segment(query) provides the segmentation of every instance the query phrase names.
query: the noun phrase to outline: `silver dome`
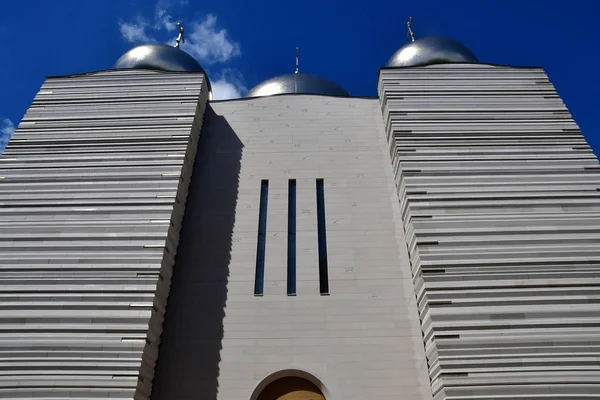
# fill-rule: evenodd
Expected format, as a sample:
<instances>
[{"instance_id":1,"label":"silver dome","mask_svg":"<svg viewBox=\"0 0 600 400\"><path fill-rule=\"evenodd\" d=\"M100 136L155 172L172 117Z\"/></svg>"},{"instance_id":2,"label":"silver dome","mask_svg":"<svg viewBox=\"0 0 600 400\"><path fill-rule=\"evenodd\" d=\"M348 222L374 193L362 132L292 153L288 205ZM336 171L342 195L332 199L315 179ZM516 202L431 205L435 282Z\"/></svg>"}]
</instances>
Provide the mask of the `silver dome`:
<instances>
[{"instance_id":1,"label":"silver dome","mask_svg":"<svg viewBox=\"0 0 600 400\"><path fill-rule=\"evenodd\" d=\"M200 65L194 58L185 52L175 47L162 44L148 44L133 48L118 59L114 67L118 69L124 68L143 69L149 69L169 71L190 72L205 72Z\"/></svg>"},{"instance_id":2,"label":"silver dome","mask_svg":"<svg viewBox=\"0 0 600 400\"><path fill-rule=\"evenodd\" d=\"M324 78L313 75L301 73L292 73L275 77L267 80L259 84L250 90L246 97L253 97L268 96L278 94L290 94L294 93L327 95L338 96L350 96L350 94L342 87Z\"/></svg>"},{"instance_id":3,"label":"silver dome","mask_svg":"<svg viewBox=\"0 0 600 400\"><path fill-rule=\"evenodd\" d=\"M417 40L406 45L399 49L388 61L387 66L394 67L404 67L430 64L459 62L476 63L478 61L474 54L465 46L461 43L452 39L441 37L425 37L425 38Z\"/></svg>"}]
</instances>

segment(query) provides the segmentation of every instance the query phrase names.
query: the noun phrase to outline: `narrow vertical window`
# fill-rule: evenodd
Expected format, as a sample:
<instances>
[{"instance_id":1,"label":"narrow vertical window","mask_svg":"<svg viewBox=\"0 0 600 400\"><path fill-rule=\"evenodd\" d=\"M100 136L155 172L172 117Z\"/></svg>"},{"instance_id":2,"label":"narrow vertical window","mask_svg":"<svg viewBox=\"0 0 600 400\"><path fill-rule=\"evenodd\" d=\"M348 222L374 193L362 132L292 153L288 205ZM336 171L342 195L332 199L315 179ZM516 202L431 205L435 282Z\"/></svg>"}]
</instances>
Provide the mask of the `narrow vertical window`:
<instances>
[{"instance_id":1,"label":"narrow vertical window","mask_svg":"<svg viewBox=\"0 0 600 400\"><path fill-rule=\"evenodd\" d=\"M288 243L287 264L287 295L296 295L296 180L289 180L288 193Z\"/></svg>"},{"instance_id":2,"label":"narrow vertical window","mask_svg":"<svg viewBox=\"0 0 600 400\"><path fill-rule=\"evenodd\" d=\"M268 180L262 180L261 182L260 201L259 212L258 231L257 250L256 265L255 284L254 295L263 295L264 285L264 270L265 258L266 236L267 213L268 193Z\"/></svg>"},{"instance_id":3,"label":"narrow vertical window","mask_svg":"<svg viewBox=\"0 0 600 400\"><path fill-rule=\"evenodd\" d=\"M317 208L318 236L318 246L319 268L320 294L329 294L328 274L327 253L326 231L325 212L324 187L324 183L323 179L316 179L316 186Z\"/></svg>"}]
</instances>

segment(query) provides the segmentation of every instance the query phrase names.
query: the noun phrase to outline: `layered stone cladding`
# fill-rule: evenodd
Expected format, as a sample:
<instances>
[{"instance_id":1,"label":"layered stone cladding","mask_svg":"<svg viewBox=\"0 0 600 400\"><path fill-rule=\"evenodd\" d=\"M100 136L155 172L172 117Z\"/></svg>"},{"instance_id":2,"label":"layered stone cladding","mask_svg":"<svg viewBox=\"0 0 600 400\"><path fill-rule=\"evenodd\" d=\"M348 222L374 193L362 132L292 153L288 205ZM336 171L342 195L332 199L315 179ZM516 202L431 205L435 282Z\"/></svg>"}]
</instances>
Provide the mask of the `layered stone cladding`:
<instances>
[{"instance_id":1,"label":"layered stone cladding","mask_svg":"<svg viewBox=\"0 0 600 400\"><path fill-rule=\"evenodd\" d=\"M136 70L120 70L50 78L45 81L0 159L0 397L7 399L25 398L80 399L149 399L165 308L194 159L208 93L203 74L183 74Z\"/></svg>"},{"instance_id":2,"label":"layered stone cladding","mask_svg":"<svg viewBox=\"0 0 600 400\"><path fill-rule=\"evenodd\" d=\"M521 68L476 64L448 64L423 67L381 69L379 79L380 100L399 199L435 399L590 399L600 397L600 303L600 166L570 114L541 68Z\"/></svg>"}]
</instances>

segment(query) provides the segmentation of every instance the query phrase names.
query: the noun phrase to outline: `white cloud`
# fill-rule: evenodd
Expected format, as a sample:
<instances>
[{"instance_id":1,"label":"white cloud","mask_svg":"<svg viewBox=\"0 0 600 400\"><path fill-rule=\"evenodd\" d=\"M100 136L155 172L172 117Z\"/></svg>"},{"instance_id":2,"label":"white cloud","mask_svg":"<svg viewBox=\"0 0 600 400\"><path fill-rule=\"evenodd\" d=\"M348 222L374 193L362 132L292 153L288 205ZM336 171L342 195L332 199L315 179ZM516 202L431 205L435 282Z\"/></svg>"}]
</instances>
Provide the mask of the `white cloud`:
<instances>
[{"instance_id":1,"label":"white cloud","mask_svg":"<svg viewBox=\"0 0 600 400\"><path fill-rule=\"evenodd\" d=\"M164 29L169 32L173 31L177 28L176 23L171 15L167 14L167 10L165 8L161 8L157 7L155 18L156 20L154 27L156 29Z\"/></svg>"},{"instance_id":2,"label":"white cloud","mask_svg":"<svg viewBox=\"0 0 600 400\"><path fill-rule=\"evenodd\" d=\"M7 118L3 118L0 124L0 132L1 132L3 136L9 136L13 134L15 130L15 126L11 120Z\"/></svg>"},{"instance_id":3,"label":"white cloud","mask_svg":"<svg viewBox=\"0 0 600 400\"><path fill-rule=\"evenodd\" d=\"M240 91L235 85L230 82L223 80L219 80L212 83L213 99L216 100L232 99L236 98L240 98L242 95Z\"/></svg>"},{"instance_id":4,"label":"white cloud","mask_svg":"<svg viewBox=\"0 0 600 400\"><path fill-rule=\"evenodd\" d=\"M244 83L242 74L238 70L227 68L221 71L216 80L211 81L212 92L213 94L212 98L215 100L221 100L239 98L245 95L248 90Z\"/></svg>"},{"instance_id":5,"label":"white cloud","mask_svg":"<svg viewBox=\"0 0 600 400\"><path fill-rule=\"evenodd\" d=\"M119 24L120 32L123 38L127 41L132 43L145 42L157 42L154 38L145 31L148 27L148 21L141 17L137 17L134 21L130 22L126 22L122 20L119 20Z\"/></svg>"},{"instance_id":6,"label":"white cloud","mask_svg":"<svg viewBox=\"0 0 600 400\"><path fill-rule=\"evenodd\" d=\"M0 121L0 154L1 154L6 144L9 140L15 130L15 126L11 120L7 118L2 118Z\"/></svg>"},{"instance_id":7,"label":"white cloud","mask_svg":"<svg viewBox=\"0 0 600 400\"><path fill-rule=\"evenodd\" d=\"M200 22L191 22L188 26L189 33L186 34L186 39L185 50L195 57L202 63L209 64L226 62L233 58L241 55L240 45L228 37L227 29L217 29L217 18L214 14L209 14Z\"/></svg>"}]
</instances>

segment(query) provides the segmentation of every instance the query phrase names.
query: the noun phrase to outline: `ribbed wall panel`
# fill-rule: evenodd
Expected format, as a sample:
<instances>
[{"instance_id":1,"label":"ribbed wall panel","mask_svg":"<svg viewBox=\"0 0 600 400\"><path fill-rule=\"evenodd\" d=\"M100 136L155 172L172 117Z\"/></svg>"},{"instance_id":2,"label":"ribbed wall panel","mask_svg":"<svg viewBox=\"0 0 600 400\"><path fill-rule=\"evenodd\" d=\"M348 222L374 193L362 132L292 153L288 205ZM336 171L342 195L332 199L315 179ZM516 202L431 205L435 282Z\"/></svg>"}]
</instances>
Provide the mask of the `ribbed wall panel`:
<instances>
[{"instance_id":1,"label":"ribbed wall panel","mask_svg":"<svg viewBox=\"0 0 600 400\"><path fill-rule=\"evenodd\" d=\"M149 399L178 238L207 97L203 74L183 74L136 70L121 70L47 79L0 159L0 397L4 399L28 398L77 399L102 398Z\"/></svg>"},{"instance_id":2,"label":"ribbed wall panel","mask_svg":"<svg viewBox=\"0 0 600 400\"><path fill-rule=\"evenodd\" d=\"M600 166L571 116L542 69L501 67L486 65L452 64L403 69L381 69L379 91L403 216L434 395L434 399L545 399L600 398Z\"/></svg>"}]
</instances>

